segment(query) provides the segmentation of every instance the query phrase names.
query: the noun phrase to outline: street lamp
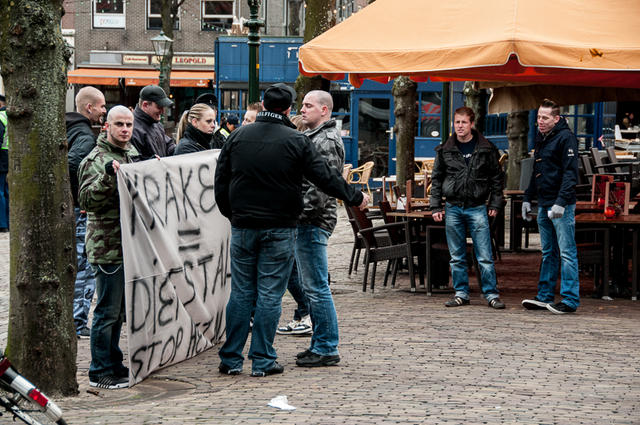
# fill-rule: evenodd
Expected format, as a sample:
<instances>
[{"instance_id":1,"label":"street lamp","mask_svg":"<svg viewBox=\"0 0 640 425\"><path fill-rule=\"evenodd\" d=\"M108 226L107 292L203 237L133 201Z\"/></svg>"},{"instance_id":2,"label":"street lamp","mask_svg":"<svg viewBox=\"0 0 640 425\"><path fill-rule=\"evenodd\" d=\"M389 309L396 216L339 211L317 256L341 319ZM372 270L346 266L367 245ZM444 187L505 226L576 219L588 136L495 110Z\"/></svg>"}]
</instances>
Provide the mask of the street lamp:
<instances>
[{"instance_id":1,"label":"street lamp","mask_svg":"<svg viewBox=\"0 0 640 425\"><path fill-rule=\"evenodd\" d=\"M243 24L249 28L248 40L249 52L249 83L248 102L253 103L260 100L259 85L259 75L258 71L259 65L259 52L260 40L259 31L260 27L264 26L264 22L258 18L258 13L261 1L259 0L248 0L248 4L250 9L250 19Z\"/></svg>"},{"instance_id":2,"label":"street lamp","mask_svg":"<svg viewBox=\"0 0 640 425\"><path fill-rule=\"evenodd\" d=\"M165 81L167 80L167 73L170 66L167 62L167 57L172 49L173 40L165 35L163 31L161 31L160 34L150 39L151 40L155 54L158 59L160 65L159 66L160 73L159 78L159 86L164 88Z\"/></svg>"}]
</instances>

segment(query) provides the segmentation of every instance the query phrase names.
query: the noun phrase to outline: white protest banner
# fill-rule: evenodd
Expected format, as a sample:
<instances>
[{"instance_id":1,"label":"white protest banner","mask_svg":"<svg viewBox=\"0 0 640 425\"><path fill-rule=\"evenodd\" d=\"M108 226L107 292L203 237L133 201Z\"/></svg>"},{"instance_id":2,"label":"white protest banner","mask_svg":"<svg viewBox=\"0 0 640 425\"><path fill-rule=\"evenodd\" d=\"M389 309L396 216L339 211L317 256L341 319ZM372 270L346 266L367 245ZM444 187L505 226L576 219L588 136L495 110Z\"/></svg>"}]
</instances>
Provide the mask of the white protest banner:
<instances>
[{"instance_id":1,"label":"white protest banner","mask_svg":"<svg viewBox=\"0 0 640 425\"><path fill-rule=\"evenodd\" d=\"M197 153L122 165L117 174L119 194L126 287L125 291L130 372L130 385L140 382L153 371L195 356L219 341L225 333L225 309L231 289L227 276L229 261L230 223L219 213L214 196L214 177L218 151L206 151Z\"/></svg>"}]
</instances>

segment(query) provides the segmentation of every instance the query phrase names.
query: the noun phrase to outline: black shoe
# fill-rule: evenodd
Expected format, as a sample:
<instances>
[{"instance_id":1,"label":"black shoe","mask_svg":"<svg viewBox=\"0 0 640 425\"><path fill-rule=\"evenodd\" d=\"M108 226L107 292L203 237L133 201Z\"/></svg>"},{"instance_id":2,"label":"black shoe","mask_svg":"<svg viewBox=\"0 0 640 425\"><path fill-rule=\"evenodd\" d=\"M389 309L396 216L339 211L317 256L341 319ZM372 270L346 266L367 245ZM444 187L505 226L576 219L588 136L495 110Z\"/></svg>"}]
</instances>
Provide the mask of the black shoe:
<instances>
[{"instance_id":1,"label":"black shoe","mask_svg":"<svg viewBox=\"0 0 640 425\"><path fill-rule=\"evenodd\" d=\"M561 302L554 304L549 304L545 307L554 314L562 314L573 313L577 310L573 308L572 308L565 304Z\"/></svg>"},{"instance_id":2,"label":"black shoe","mask_svg":"<svg viewBox=\"0 0 640 425\"><path fill-rule=\"evenodd\" d=\"M307 357L312 354L313 354L309 349L305 349L307 350L300 352L296 354L296 358L299 359Z\"/></svg>"},{"instance_id":3,"label":"black shoe","mask_svg":"<svg viewBox=\"0 0 640 425\"><path fill-rule=\"evenodd\" d=\"M498 298L494 298L488 303L489 307L493 308L494 309L505 309L505 304Z\"/></svg>"},{"instance_id":4,"label":"black shoe","mask_svg":"<svg viewBox=\"0 0 640 425\"><path fill-rule=\"evenodd\" d=\"M77 333L77 338L80 339L89 339L90 337L90 329L85 327L78 332Z\"/></svg>"},{"instance_id":5,"label":"black shoe","mask_svg":"<svg viewBox=\"0 0 640 425\"><path fill-rule=\"evenodd\" d=\"M124 377L118 377L114 375L104 375L106 376L94 377L90 377L90 386L99 388L108 389L117 389L126 388L129 386L129 382L128 378Z\"/></svg>"},{"instance_id":6,"label":"black shoe","mask_svg":"<svg viewBox=\"0 0 640 425\"><path fill-rule=\"evenodd\" d=\"M117 377L121 377L128 378L129 374L129 368L123 365L119 365L119 366L113 368L114 374Z\"/></svg>"},{"instance_id":7,"label":"black shoe","mask_svg":"<svg viewBox=\"0 0 640 425\"><path fill-rule=\"evenodd\" d=\"M330 355L324 356L311 352L303 358L298 358L296 362L297 366L304 367L315 367L332 366L338 364L340 361L340 355Z\"/></svg>"},{"instance_id":8,"label":"black shoe","mask_svg":"<svg viewBox=\"0 0 640 425\"><path fill-rule=\"evenodd\" d=\"M445 306L448 307L456 307L470 304L470 302L468 299L464 299L460 297L456 296L454 296L454 297L446 302L445 301Z\"/></svg>"},{"instance_id":9,"label":"black shoe","mask_svg":"<svg viewBox=\"0 0 640 425\"><path fill-rule=\"evenodd\" d=\"M239 375L241 372L241 368L231 368L228 366L222 363L221 362L218 368L221 374L232 375Z\"/></svg>"},{"instance_id":10,"label":"black shoe","mask_svg":"<svg viewBox=\"0 0 640 425\"><path fill-rule=\"evenodd\" d=\"M522 301L522 305L528 310L543 310L547 309L547 305L550 304L539 300L536 296L535 298L531 299L526 299Z\"/></svg>"},{"instance_id":11,"label":"black shoe","mask_svg":"<svg viewBox=\"0 0 640 425\"><path fill-rule=\"evenodd\" d=\"M276 374L280 374L284 372L284 367L278 363L274 361L274 364L268 369L264 371L252 371L251 376L254 377L263 377L272 375Z\"/></svg>"}]
</instances>

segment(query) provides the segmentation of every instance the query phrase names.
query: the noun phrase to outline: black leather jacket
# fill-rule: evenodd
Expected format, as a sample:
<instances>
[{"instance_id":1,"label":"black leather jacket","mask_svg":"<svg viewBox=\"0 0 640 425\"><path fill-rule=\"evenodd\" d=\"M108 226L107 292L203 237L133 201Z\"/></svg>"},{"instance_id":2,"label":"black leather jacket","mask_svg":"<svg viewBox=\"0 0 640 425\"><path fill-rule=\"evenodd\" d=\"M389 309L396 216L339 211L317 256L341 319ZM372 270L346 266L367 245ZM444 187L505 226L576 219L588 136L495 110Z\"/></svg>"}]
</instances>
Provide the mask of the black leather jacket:
<instances>
[{"instance_id":1,"label":"black leather jacket","mask_svg":"<svg viewBox=\"0 0 640 425\"><path fill-rule=\"evenodd\" d=\"M432 185L430 199L431 210L438 213L444 209L443 198L450 204L465 207L474 207L488 203L489 208L499 210L502 206L504 178L504 173L499 163L499 153L496 147L473 128L472 132L478 140L468 166L456 144L456 134L452 135L445 143L436 148L436 156L432 173Z\"/></svg>"}]
</instances>

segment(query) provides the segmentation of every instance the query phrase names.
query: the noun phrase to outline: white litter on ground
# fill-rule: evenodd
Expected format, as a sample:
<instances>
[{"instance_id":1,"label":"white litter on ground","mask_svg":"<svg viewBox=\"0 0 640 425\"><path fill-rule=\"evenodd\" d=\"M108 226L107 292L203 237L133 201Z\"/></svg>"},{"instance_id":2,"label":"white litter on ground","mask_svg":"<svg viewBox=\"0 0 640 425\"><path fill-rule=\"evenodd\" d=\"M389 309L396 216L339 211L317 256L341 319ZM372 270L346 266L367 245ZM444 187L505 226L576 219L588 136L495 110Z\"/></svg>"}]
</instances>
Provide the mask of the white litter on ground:
<instances>
[{"instance_id":1,"label":"white litter on ground","mask_svg":"<svg viewBox=\"0 0 640 425\"><path fill-rule=\"evenodd\" d=\"M283 410L291 411L296 409L295 407L288 404L288 400L286 395L279 395L270 400L268 404L268 406L276 408Z\"/></svg>"}]
</instances>

